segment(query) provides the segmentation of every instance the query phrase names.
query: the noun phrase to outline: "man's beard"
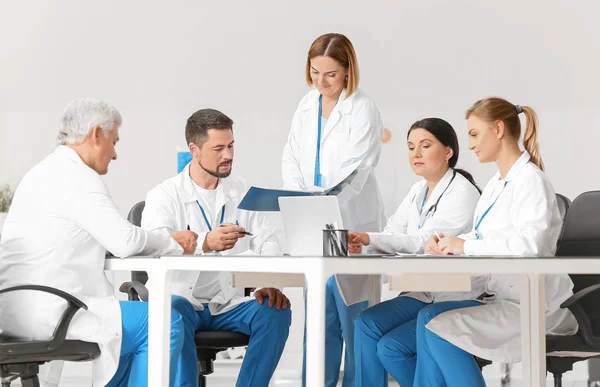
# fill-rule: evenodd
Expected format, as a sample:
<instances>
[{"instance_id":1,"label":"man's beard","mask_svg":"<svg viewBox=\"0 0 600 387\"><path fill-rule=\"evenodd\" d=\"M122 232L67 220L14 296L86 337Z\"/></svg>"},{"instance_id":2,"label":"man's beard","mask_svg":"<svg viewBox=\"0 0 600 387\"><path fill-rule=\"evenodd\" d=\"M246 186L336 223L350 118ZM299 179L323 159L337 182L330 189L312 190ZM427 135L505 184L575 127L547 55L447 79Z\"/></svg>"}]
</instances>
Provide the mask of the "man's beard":
<instances>
[{"instance_id":1,"label":"man's beard","mask_svg":"<svg viewBox=\"0 0 600 387\"><path fill-rule=\"evenodd\" d=\"M219 165L216 171L212 171L206 168L200 163L199 164L202 169L209 174L214 177L219 178L224 178L228 177L231 173L232 169L232 161L229 162L220 164ZM230 166L228 171L226 172L218 172L219 167L224 165L228 165Z\"/></svg>"}]
</instances>

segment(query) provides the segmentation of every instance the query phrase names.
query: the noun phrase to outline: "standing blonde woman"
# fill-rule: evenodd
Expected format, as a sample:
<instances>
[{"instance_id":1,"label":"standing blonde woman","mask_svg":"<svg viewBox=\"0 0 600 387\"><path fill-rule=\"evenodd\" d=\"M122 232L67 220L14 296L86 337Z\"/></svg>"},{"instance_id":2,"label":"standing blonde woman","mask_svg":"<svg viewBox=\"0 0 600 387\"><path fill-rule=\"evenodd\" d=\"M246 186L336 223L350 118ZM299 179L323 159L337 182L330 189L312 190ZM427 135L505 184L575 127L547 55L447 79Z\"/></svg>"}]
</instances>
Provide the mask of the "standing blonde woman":
<instances>
[{"instance_id":1,"label":"standing blonde woman","mask_svg":"<svg viewBox=\"0 0 600 387\"><path fill-rule=\"evenodd\" d=\"M316 86L303 97L293 117L290 134L282 156L282 175L285 188L301 190L327 189L336 187L345 229L380 232L385 224L384 207L374 172L380 156L383 125L379 111L371 99L358 88L359 80L358 64L353 45L347 37L341 34L330 33L318 37L312 44L308 53L306 67L306 78L308 86ZM326 345L326 387L336 386L341 363L342 343L346 341L346 351L343 387L354 387L354 320L359 313L366 309L370 279L365 276L334 276L327 282Z\"/></svg>"}]
</instances>

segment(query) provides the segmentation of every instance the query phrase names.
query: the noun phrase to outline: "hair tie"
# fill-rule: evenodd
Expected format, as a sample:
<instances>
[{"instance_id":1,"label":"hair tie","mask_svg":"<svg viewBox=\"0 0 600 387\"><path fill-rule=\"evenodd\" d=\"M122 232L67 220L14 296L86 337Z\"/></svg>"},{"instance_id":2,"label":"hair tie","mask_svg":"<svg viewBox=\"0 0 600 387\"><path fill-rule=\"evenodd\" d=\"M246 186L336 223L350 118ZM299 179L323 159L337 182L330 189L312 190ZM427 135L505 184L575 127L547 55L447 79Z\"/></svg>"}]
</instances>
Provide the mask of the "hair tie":
<instances>
[{"instance_id":1,"label":"hair tie","mask_svg":"<svg viewBox=\"0 0 600 387\"><path fill-rule=\"evenodd\" d=\"M523 113L523 109L522 109L521 105L515 105L516 110L517 114L519 114Z\"/></svg>"}]
</instances>

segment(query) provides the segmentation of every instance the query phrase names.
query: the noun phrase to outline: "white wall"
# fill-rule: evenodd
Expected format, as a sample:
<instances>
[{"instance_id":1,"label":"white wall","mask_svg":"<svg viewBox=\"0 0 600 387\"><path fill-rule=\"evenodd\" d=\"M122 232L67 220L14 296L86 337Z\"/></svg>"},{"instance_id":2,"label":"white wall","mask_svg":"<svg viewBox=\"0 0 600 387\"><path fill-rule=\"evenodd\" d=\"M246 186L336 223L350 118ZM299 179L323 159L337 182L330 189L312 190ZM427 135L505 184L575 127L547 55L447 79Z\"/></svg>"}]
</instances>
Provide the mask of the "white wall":
<instances>
[{"instance_id":1,"label":"white wall","mask_svg":"<svg viewBox=\"0 0 600 387\"><path fill-rule=\"evenodd\" d=\"M221 2L191 1L16 1L0 0L0 183L16 184L25 172L54 148L56 125L63 106L74 97L97 96L117 106L125 116L116 160L105 180L124 214L149 188L176 172L175 146L185 146L183 133L186 117L199 108L216 107L235 120L236 150L235 172L257 185L278 186L280 157L295 107L307 89L303 74L306 51L315 36L332 31L346 33L355 44L362 72L361 87L376 101L394 138L385 146L378 171L389 214L393 212L414 178L406 162L405 133L412 122L426 116L440 116L452 122L459 134L463 150L459 165L473 172L482 186L494 171L494 165L480 165L467 149L463 112L477 99L490 95L503 96L517 104L534 106L540 115L542 153L556 190L572 198L582 191L600 188L596 151L600 140L600 48L598 43L600 4L597 0L505 1L301 1Z\"/></svg>"},{"instance_id":2,"label":"white wall","mask_svg":"<svg viewBox=\"0 0 600 387\"><path fill-rule=\"evenodd\" d=\"M0 181L16 184L25 171L53 148L57 120L65 103L75 97L96 96L116 105L125 117L118 157L106 179L119 206L124 212L152 186L175 172L175 146L184 145L183 130L186 118L195 110L209 106L221 109L235 120L237 160L234 171L259 185L279 185L279 158L294 109L307 88L302 78L306 50L316 35L331 31L345 32L355 43L362 71L362 88L376 101L394 137L385 147L379 171L389 213L393 210L413 178L405 160L404 135L410 123L425 116L442 116L454 124L465 145L464 110L480 97L499 94L518 104L535 106L541 117L542 154L557 190L570 196L599 186L586 171L595 163L595 145L600 141L600 100L597 93L600 88L599 1L514 1L492 2L470 1L412 1L264 2L122 1L81 2L73 1L1 1L0 11ZM464 148L460 164L473 171L482 184L492 174L493 166L479 166L474 156Z\"/></svg>"}]
</instances>

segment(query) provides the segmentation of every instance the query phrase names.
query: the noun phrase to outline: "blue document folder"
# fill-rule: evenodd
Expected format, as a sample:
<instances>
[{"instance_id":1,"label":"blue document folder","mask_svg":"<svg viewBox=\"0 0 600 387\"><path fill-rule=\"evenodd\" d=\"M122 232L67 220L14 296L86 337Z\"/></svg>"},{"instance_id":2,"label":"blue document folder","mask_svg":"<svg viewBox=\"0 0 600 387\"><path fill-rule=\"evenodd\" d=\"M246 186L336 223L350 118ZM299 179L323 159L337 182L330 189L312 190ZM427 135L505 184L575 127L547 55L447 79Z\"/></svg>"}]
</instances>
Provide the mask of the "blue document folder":
<instances>
[{"instance_id":1,"label":"blue document folder","mask_svg":"<svg viewBox=\"0 0 600 387\"><path fill-rule=\"evenodd\" d=\"M292 191L288 190L270 189L261 188L252 186L248 191L240 203L238 207L240 209L252 211L280 211L278 200L279 197L300 196L316 196L325 195L330 191L320 192Z\"/></svg>"}]
</instances>

